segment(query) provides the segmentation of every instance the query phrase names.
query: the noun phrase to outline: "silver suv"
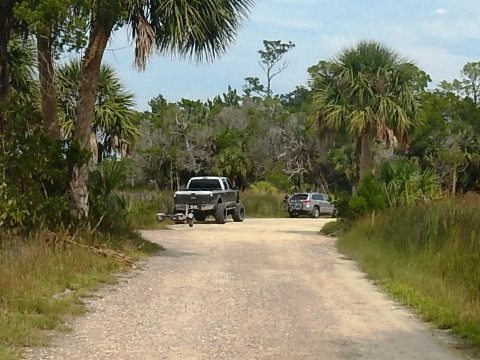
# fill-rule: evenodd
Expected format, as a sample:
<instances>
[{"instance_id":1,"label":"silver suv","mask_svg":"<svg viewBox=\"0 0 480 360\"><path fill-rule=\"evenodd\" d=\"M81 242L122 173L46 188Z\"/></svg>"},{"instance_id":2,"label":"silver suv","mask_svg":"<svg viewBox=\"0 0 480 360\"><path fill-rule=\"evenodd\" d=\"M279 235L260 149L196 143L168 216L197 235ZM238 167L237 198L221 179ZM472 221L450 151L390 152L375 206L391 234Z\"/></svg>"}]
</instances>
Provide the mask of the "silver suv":
<instances>
[{"instance_id":1,"label":"silver suv","mask_svg":"<svg viewBox=\"0 0 480 360\"><path fill-rule=\"evenodd\" d=\"M310 192L306 193L297 193L291 196L288 200L288 210L290 217L297 217L300 215L309 215L317 219L322 213L334 215L335 210L334 205L330 203L328 199L328 195L320 193L314 192Z\"/></svg>"}]
</instances>

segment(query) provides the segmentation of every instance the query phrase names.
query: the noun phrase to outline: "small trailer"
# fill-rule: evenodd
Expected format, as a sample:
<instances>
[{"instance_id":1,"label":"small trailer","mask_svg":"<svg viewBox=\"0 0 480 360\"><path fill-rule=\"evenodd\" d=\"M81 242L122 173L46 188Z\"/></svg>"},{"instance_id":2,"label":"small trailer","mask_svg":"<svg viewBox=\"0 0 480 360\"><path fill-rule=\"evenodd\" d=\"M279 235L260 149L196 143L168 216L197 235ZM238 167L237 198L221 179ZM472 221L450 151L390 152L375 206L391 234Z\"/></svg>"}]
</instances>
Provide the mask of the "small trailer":
<instances>
[{"instance_id":1,"label":"small trailer","mask_svg":"<svg viewBox=\"0 0 480 360\"><path fill-rule=\"evenodd\" d=\"M185 213L166 214L162 213L157 213L156 216L157 221L161 222L165 220L167 218L171 219L173 222L178 223L182 223L187 222L189 226L189 227L193 227L193 221L194 217L193 213L189 211L188 206Z\"/></svg>"}]
</instances>

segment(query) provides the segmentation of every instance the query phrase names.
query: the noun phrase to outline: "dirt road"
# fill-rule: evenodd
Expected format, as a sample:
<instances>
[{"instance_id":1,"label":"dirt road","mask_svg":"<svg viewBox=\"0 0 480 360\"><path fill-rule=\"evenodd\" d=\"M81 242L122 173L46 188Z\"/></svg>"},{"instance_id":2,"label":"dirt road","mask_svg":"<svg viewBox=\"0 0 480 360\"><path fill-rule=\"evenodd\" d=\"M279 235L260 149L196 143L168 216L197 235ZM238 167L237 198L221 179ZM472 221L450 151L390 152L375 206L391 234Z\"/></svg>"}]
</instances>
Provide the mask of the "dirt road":
<instances>
[{"instance_id":1,"label":"dirt road","mask_svg":"<svg viewBox=\"0 0 480 360\"><path fill-rule=\"evenodd\" d=\"M102 297L91 302L89 313L76 321L73 332L59 336L51 348L37 349L27 355L29 359L111 360L200 359L460 359L465 357L454 350L447 337L441 339L438 334L378 291L356 268L352 262L344 259L336 252L333 239L317 235L321 225L330 219L309 219L248 219L243 223L211 224L197 224L191 229L183 225L172 226L173 231L150 231L143 233L148 239L162 244L168 249L165 253L148 261L141 272L119 285L101 292Z\"/></svg>"}]
</instances>

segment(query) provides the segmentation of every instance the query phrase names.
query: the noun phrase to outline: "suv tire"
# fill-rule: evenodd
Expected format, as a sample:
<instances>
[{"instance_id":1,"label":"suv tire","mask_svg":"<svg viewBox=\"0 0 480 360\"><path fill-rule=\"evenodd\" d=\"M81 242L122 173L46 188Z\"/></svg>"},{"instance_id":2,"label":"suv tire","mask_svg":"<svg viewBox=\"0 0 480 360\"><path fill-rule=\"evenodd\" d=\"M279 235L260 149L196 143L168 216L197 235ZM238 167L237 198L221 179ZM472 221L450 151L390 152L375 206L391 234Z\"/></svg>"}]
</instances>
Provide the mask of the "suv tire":
<instances>
[{"instance_id":1,"label":"suv tire","mask_svg":"<svg viewBox=\"0 0 480 360\"><path fill-rule=\"evenodd\" d=\"M312 212L312 217L314 218L318 218L320 215L320 208L316 206L315 206Z\"/></svg>"}]
</instances>

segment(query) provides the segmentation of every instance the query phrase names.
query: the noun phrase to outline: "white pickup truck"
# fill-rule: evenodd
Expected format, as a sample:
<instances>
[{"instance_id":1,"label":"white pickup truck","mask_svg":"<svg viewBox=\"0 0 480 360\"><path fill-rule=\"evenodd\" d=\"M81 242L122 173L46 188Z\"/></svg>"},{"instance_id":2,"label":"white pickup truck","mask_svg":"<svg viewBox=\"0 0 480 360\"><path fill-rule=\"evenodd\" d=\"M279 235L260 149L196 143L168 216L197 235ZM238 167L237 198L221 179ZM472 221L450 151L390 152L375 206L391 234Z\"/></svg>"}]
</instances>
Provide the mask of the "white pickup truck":
<instances>
[{"instance_id":1,"label":"white pickup truck","mask_svg":"<svg viewBox=\"0 0 480 360\"><path fill-rule=\"evenodd\" d=\"M227 178L223 177L209 177L194 177L190 179L185 190L175 192L174 197L174 214L169 216L174 222L182 222L187 221L191 227L194 219L198 221L203 221L209 216L214 216L216 224L224 224L228 215L231 215L235 222L242 222L245 217L245 209L243 205L240 201L239 192L231 188L230 184ZM157 218L160 222L169 215L161 214L157 214Z\"/></svg>"}]
</instances>

